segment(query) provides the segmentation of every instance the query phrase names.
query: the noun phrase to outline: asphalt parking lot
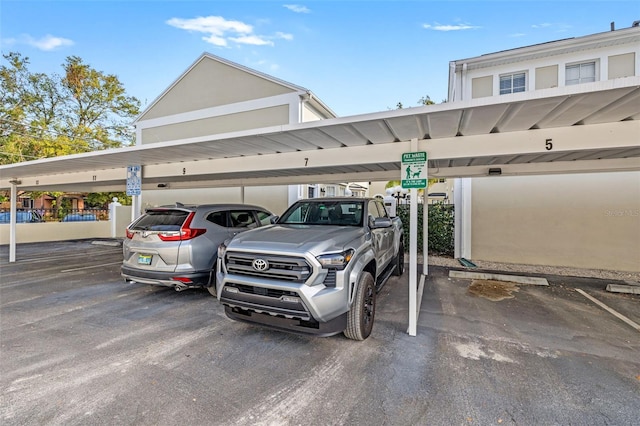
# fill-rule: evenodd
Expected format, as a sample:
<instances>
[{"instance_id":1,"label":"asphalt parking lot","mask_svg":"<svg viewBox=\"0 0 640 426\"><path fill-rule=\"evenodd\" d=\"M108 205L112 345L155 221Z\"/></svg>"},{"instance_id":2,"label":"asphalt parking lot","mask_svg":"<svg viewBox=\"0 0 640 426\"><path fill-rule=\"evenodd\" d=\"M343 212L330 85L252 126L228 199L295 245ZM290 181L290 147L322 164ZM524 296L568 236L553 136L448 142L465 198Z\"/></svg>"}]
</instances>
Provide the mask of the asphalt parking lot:
<instances>
[{"instance_id":1,"label":"asphalt parking lot","mask_svg":"<svg viewBox=\"0 0 640 426\"><path fill-rule=\"evenodd\" d=\"M51 425L345 425L487 425L494 424L547 425L637 425L640 421L640 332L575 291L577 287L640 324L640 295L605 293L608 281L547 275L549 287L521 285L512 291L512 298L495 301L469 291L470 280L448 278L449 269L432 266L424 289L416 337L408 336L408 275L391 279L378 296L376 322L371 338L359 343L339 335L327 338L299 336L227 320L221 306L207 291L191 290L180 292L165 288L126 283L120 278L121 248L84 241L18 245L17 262L8 264L8 246L0 247L0 423L4 425L46 424Z\"/></svg>"}]
</instances>

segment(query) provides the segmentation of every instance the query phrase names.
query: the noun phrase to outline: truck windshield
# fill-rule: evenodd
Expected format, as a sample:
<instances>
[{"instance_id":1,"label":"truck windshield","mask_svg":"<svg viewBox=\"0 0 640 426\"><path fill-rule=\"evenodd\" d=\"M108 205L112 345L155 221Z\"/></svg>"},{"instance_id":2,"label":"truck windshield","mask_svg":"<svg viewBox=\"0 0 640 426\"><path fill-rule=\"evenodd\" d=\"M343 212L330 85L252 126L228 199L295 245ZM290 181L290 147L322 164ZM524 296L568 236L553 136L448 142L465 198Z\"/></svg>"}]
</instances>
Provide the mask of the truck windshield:
<instances>
[{"instance_id":1,"label":"truck windshield","mask_svg":"<svg viewBox=\"0 0 640 426\"><path fill-rule=\"evenodd\" d=\"M363 201L356 201L346 200L344 201L329 201L325 202L317 201L300 201L289 208L280 219L277 223L284 224L326 225L351 226L362 226L363 210Z\"/></svg>"}]
</instances>

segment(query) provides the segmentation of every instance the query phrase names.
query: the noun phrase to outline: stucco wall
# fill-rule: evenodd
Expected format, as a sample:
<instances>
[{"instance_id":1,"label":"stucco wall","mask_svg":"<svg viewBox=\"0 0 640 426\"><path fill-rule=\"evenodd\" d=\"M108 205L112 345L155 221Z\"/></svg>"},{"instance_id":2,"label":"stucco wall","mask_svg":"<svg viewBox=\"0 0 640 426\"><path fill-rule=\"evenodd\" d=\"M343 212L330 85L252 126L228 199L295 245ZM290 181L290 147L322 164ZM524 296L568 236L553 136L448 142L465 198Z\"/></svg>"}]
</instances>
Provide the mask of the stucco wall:
<instances>
[{"instance_id":1,"label":"stucco wall","mask_svg":"<svg viewBox=\"0 0 640 426\"><path fill-rule=\"evenodd\" d=\"M123 238L126 236L125 233L126 228L131 222L131 206L117 206L116 209L115 235L116 238Z\"/></svg>"},{"instance_id":2,"label":"stucco wall","mask_svg":"<svg viewBox=\"0 0 640 426\"><path fill-rule=\"evenodd\" d=\"M289 123L289 105L282 105L251 111L247 111L220 116L182 122L183 123L170 124L154 127L147 128L142 130L142 138L143 144L177 140L223 133L267 127L285 124Z\"/></svg>"},{"instance_id":3,"label":"stucco wall","mask_svg":"<svg viewBox=\"0 0 640 426\"><path fill-rule=\"evenodd\" d=\"M30 223L16 224L16 243L26 243L52 241L60 241L77 239L96 238L111 238L111 222L107 221L94 221L92 222L60 222ZM9 244L10 224L0 224L0 244Z\"/></svg>"},{"instance_id":4,"label":"stucco wall","mask_svg":"<svg viewBox=\"0 0 640 426\"><path fill-rule=\"evenodd\" d=\"M143 208L172 204L178 201L185 204L228 203L242 203L242 197L241 188L200 188L196 189L181 189L153 190L143 191L142 198L142 202ZM266 208L279 216L288 206L288 186L266 186L264 187L245 187L244 192L244 202L247 204L255 204Z\"/></svg>"},{"instance_id":5,"label":"stucco wall","mask_svg":"<svg viewBox=\"0 0 640 426\"><path fill-rule=\"evenodd\" d=\"M640 172L621 172L530 177L503 177L474 179L472 193L472 259L514 263L533 264L627 271L640 271Z\"/></svg>"}]
</instances>

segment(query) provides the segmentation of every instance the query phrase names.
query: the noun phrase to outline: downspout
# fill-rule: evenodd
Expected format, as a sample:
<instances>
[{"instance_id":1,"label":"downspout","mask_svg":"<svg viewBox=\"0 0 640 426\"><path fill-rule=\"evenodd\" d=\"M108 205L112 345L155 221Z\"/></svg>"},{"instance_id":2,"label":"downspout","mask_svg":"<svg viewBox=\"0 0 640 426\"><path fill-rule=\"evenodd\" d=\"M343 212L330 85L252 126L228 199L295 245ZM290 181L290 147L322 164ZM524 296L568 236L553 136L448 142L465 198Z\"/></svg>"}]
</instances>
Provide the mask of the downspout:
<instances>
[{"instance_id":1,"label":"downspout","mask_svg":"<svg viewBox=\"0 0 640 426\"><path fill-rule=\"evenodd\" d=\"M447 102L453 102L455 101L455 97L456 89L455 91L456 79L456 75L455 71L456 65L455 61L451 61L449 64L449 90Z\"/></svg>"},{"instance_id":2,"label":"downspout","mask_svg":"<svg viewBox=\"0 0 640 426\"><path fill-rule=\"evenodd\" d=\"M464 100L465 94L465 83L467 71L467 63L462 64L461 80L460 78L461 88L460 101Z\"/></svg>"}]
</instances>

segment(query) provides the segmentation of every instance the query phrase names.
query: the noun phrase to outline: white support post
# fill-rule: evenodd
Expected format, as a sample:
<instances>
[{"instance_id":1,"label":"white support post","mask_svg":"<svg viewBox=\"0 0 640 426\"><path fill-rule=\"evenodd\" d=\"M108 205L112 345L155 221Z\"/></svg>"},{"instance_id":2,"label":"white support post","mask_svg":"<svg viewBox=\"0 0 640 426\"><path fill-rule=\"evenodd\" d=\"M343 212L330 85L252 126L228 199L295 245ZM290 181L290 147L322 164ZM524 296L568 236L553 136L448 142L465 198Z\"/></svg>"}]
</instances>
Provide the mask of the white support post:
<instances>
[{"instance_id":1,"label":"white support post","mask_svg":"<svg viewBox=\"0 0 640 426\"><path fill-rule=\"evenodd\" d=\"M409 321L408 334L411 336L417 336L417 231L417 190L413 188L410 191L410 227L409 232L410 236L409 241ZM414 152L418 150L418 139L411 139L411 151Z\"/></svg>"},{"instance_id":2,"label":"white support post","mask_svg":"<svg viewBox=\"0 0 640 426\"><path fill-rule=\"evenodd\" d=\"M131 211L131 222L132 222L136 219L142 214L141 209L141 195L134 195L132 196Z\"/></svg>"},{"instance_id":3,"label":"white support post","mask_svg":"<svg viewBox=\"0 0 640 426\"><path fill-rule=\"evenodd\" d=\"M471 259L471 235L472 231L471 227L472 183L472 178L457 178L454 182L454 249L454 256L456 259L463 258Z\"/></svg>"},{"instance_id":4,"label":"white support post","mask_svg":"<svg viewBox=\"0 0 640 426\"><path fill-rule=\"evenodd\" d=\"M423 245L422 249L423 253L423 270L422 275L427 277L428 273L428 236L429 238L428 229L428 166L428 161L425 165L425 175L427 178L427 186L424 190L423 205Z\"/></svg>"},{"instance_id":5,"label":"white support post","mask_svg":"<svg viewBox=\"0 0 640 426\"><path fill-rule=\"evenodd\" d=\"M118 198L117 197L113 197L112 199L112 203L109 203L109 219L111 227L111 238L116 238L117 236L116 218L117 206L121 206L121 203L118 202Z\"/></svg>"},{"instance_id":6,"label":"white support post","mask_svg":"<svg viewBox=\"0 0 640 426\"><path fill-rule=\"evenodd\" d=\"M16 261L16 234L17 212L17 184L15 181L11 181L10 196L10 241L9 258L9 262L12 263Z\"/></svg>"},{"instance_id":7,"label":"white support post","mask_svg":"<svg viewBox=\"0 0 640 426\"><path fill-rule=\"evenodd\" d=\"M417 190L412 188L410 191L410 232L409 269L409 327L408 334L411 336L417 336L417 231L417 215L418 211L417 206Z\"/></svg>"}]
</instances>

